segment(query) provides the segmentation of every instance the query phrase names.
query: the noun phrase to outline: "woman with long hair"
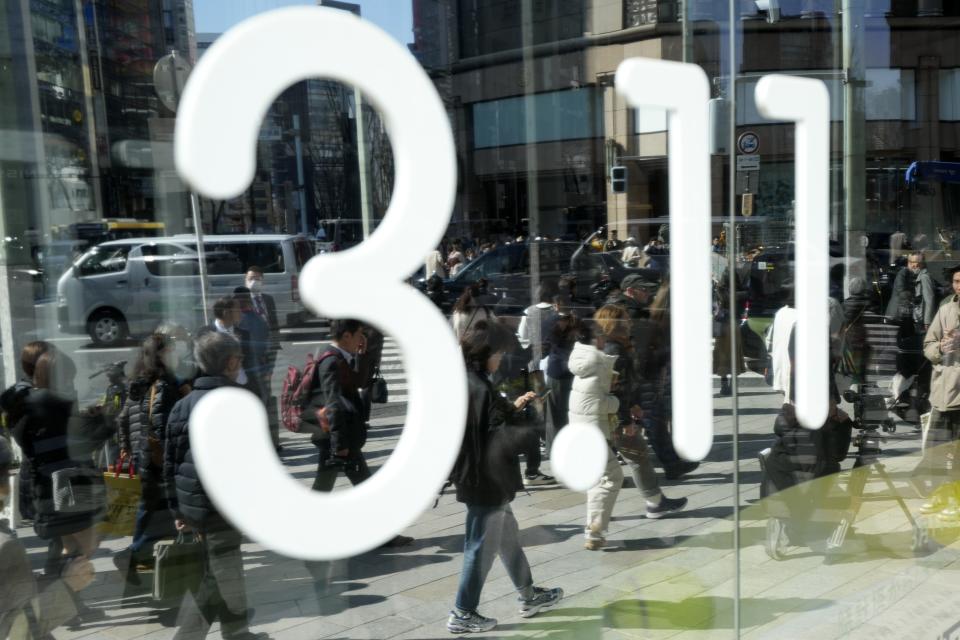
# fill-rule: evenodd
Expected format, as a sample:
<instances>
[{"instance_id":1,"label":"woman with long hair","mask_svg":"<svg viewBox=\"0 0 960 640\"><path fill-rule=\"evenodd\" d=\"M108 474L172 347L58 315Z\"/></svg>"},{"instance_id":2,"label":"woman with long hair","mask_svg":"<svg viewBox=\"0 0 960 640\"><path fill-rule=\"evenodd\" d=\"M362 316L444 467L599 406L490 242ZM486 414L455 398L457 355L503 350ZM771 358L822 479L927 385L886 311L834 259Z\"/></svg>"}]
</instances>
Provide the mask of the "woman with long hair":
<instances>
[{"instance_id":1,"label":"woman with long hair","mask_svg":"<svg viewBox=\"0 0 960 640\"><path fill-rule=\"evenodd\" d=\"M625 308L619 305L604 305L594 315L596 346L576 344L568 365L575 376L570 401L570 415L600 425L610 441L620 433L630 440L630 453L625 455L636 485L646 498L647 518L659 518L684 508L687 498L670 499L660 489L647 444L636 423L642 418L642 410L637 403L639 381L634 370L630 337L630 317ZM596 550L603 547L610 517L624 477L610 445L605 473L587 495L586 550ZM611 367L609 389L615 402L600 397L603 378L598 374L605 373L607 367Z\"/></svg>"},{"instance_id":2,"label":"woman with long hair","mask_svg":"<svg viewBox=\"0 0 960 640\"><path fill-rule=\"evenodd\" d=\"M699 463L686 461L680 458L673 445L670 424L672 412L671 343L670 314L670 280L665 276L649 308L652 335L647 339L647 347L637 360L641 363L638 371L641 381L640 390L641 422L649 442L664 469L665 477L669 480L675 480L699 468Z\"/></svg>"},{"instance_id":3,"label":"woman with long hair","mask_svg":"<svg viewBox=\"0 0 960 640\"><path fill-rule=\"evenodd\" d=\"M102 476L93 462L93 453L113 432L116 426L107 424L98 410L78 411L74 382L76 367L70 358L51 346L36 361L33 376L33 387L26 397L23 415L13 430L13 435L32 468L34 519L34 528L38 537L50 541L59 540L60 544L51 547L59 550L49 560L48 570L56 570L62 562L59 546L66 558L81 556L91 558L98 544L98 538L95 526L103 517L106 507Z\"/></svg>"},{"instance_id":4,"label":"woman with long hair","mask_svg":"<svg viewBox=\"0 0 960 640\"><path fill-rule=\"evenodd\" d=\"M488 375L498 369L501 359L511 343L512 333L497 321L473 323L460 341L467 372L469 405L463 443L451 475L456 491L456 499L467 507L463 568L455 603L447 622L447 629L453 633L472 633L490 631L498 621L478 614L477 610L483 585L495 558L500 557L519 595L521 617L530 617L542 610L556 605L564 595L562 589L535 588L529 564L520 544L518 524L510 505L518 490L524 488L517 456L529 440L529 429L515 425L523 420L521 410L536 397L531 391L511 403L494 390Z\"/></svg>"},{"instance_id":5,"label":"woman with long hair","mask_svg":"<svg viewBox=\"0 0 960 640\"><path fill-rule=\"evenodd\" d=\"M173 336L174 332L165 333L155 332L144 340L132 374L126 402L118 418L118 422L122 460L132 460L141 479L141 497L138 507L131 546L113 556L114 563L130 583L137 583L136 568L138 564L149 565L152 558L152 541L177 534L168 508L162 477L163 452L166 441L166 424L172 407L182 396L176 373L179 367L182 349L178 347L179 340Z\"/></svg>"},{"instance_id":6,"label":"woman with long hair","mask_svg":"<svg viewBox=\"0 0 960 640\"><path fill-rule=\"evenodd\" d=\"M482 284L478 282L469 285L454 305L452 310L451 321L458 340L462 339L465 332L477 322L495 320L496 316L485 303L483 299L484 293Z\"/></svg>"}]
</instances>

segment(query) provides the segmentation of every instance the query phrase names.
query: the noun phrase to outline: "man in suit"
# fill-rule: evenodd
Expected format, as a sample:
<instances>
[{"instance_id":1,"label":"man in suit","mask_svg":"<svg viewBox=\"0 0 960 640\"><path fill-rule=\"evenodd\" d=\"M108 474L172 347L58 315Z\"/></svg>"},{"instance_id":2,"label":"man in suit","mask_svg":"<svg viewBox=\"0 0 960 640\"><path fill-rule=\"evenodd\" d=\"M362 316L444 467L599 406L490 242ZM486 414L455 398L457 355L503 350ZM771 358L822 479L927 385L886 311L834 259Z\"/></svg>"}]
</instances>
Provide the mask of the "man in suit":
<instances>
[{"instance_id":1,"label":"man in suit","mask_svg":"<svg viewBox=\"0 0 960 640\"><path fill-rule=\"evenodd\" d=\"M213 308L214 320L211 324L201 327L196 333L196 338L210 332L225 333L237 339L240 344L243 357L243 364L235 382L258 396L262 398L257 360L252 339L249 332L240 326L242 318L242 309L240 300L233 296L224 296L216 301Z\"/></svg>"},{"instance_id":2,"label":"man in suit","mask_svg":"<svg viewBox=\"0 0 960 640\"><path fill-rule=\"evenodd\" d=\"M279 345L279 325L275 300L271 295L263 292L264 273L262 267L252 265L247 268L245 275L245 287L249 290L252 311L264 321L269 330L269 340L265 350L266 359L263 364L263 370L262 383L272 439L279 454L281 448L279 442L279 411L276 397L273 392L272 381Z\"/></svg>"}]
</instances>

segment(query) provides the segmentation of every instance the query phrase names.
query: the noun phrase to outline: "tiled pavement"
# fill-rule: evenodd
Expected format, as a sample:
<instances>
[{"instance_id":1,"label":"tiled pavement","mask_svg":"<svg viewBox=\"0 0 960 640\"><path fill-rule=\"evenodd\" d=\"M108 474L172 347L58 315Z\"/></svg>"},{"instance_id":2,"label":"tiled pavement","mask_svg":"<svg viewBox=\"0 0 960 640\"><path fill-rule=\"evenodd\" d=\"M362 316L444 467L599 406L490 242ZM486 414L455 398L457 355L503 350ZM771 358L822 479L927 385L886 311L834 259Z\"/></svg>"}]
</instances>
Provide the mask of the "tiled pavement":
<instances>
[{"instance_id":1,"label":"tiled pavement","mask_svg":"<svg viewBox=\"0 0 960 640\"><path fill-rule=\"evenodd\" d=\"M733 510L731 401L716 399L716 443L708 460L688 479L664 484L668 495L689 497L689 509L676 517L656 521L644 519L644 501L629 479L617 502L607 549L595 553L582 549L583 496L559 487L539 487L519 495L513 505L537 583L563 587L567 595L560 607L529 620L519 618L512 585L497 562L483 591L481 613L500 619L499 628L484 637L593 638L734 638L735 568ZM831 564L809 549L793 549L786 561L771 561L763 550L766 519L758 500L759 469L755 453L772 443L771 428L780 396L763 387L750 386L740 399L740 529L740 627L747 638L945 638L960 618L960 593L956 591L957 551L951 546L921 558L911 552L912 531L895 502L866 503L855 526L868 548L845 554ZM244 545L247 591L254 611L253 628L284 640L327 638L445 638L444 621L453 599L460 569L464 509L447 493L406 532L417 539L412 547L377 551L337 563L306 563L281 557L252 544ZM146 589L126 594L108 554L127 542L110 539L96 556L97 582L84 593L86 601L108 614L104 621L55 632L56 638L172 638L172 616L152 610ZM916 463L920 437L909 426L887 444L884 460L914 512L920 503L902 479ZM381 466L399 436L403 419L401 405L387 405L373 421L368 451L372 467ZM315 449L300 437L285 433L285 465L308 484L315 464ZM44 554L28 530L22 532L38 563ZM209 637L220 638L216 624Z\"/></svg>"}]
</instances>

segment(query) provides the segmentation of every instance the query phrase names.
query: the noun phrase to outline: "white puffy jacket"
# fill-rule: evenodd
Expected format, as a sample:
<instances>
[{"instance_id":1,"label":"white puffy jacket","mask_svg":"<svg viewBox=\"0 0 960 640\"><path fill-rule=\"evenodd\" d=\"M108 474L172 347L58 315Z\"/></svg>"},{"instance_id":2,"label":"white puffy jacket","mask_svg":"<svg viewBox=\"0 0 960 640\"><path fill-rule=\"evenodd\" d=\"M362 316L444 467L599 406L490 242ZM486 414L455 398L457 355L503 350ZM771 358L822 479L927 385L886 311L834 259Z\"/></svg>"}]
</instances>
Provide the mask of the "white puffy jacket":
<instances>
[{"instance_id":1,"label":"white puffy jacket","mask_svg":"<svg viewBox=\"0 0 960 640\"><path fill-rule=\"evenodd\" d=\"M610 436L609 414L615 414L619 408L619 400L610 391L617 356L605 354L593 346L580 343L575 343L568 362L569 371L575 375L569 400L569 423L577 422L592 424L598 427L606 437Z\"/></svg>"}]
</instances>

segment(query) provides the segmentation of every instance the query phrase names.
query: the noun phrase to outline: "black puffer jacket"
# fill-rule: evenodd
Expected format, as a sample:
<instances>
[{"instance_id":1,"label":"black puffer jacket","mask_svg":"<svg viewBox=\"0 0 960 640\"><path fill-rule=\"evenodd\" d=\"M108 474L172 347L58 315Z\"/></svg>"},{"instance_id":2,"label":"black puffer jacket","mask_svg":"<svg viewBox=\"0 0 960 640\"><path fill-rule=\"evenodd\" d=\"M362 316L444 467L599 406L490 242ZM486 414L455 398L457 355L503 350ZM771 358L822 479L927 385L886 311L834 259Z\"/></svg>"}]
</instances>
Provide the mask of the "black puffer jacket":
<instances>
[{"instance_id":1,"label":"black puffer jacket","mask_svg":"<svg viewBox=\"0 0 960 640\"><path fill-rule=\"evenodd\" d=\"M110 425L98 414L80 416L76 408L75 398L45 389L31 389L26 399L23 415L13 430L14 438L31 464L35 518L35 532L42 538L47 539L82 531L96 522L106 505L97 505L90 512L72 513L54 511L53 486L53 473L59 470L80 467L94 469L93 454L113 432L115 427Z\"/></svg>"},{"instance_id":2,"label":"black puffer jacket","mask_svg":"<svg viewBox=\"0 0 960 640\"><path fill-rule=\"evenodd\" d=\"M203 396L215 389L226 387L240 387L224 376L204 376L195 380L192 392L173 406L168 420L163 472L164 484L169 505L175 516L201 531L222 528L228 526L206 493L200 480L192 457L188 427L190 414Z\"/></svg>"},{"instance_id":3,"label":"black puffer jacket","mask_svg":"<svg viewBox=\"0 0 960 640\"><path fill-rule=\"evenodd\" d=\"M522 414L505 398L496 392L486 377L472 370L468 370L468 388L469 406L463 443L451 476L456 489L456 500L467 504L482 506L498 506L511 502L523 485L518 456L529 440L530 434L529 428L518 426L522 421Z\"/></svg>"},{"instance_id":4,"label":"black puffer jacket","mask_svg":"<svg viewBox=\"0 0 960 640\"><path fill-rule=\"evenodd\" d=\"M155 486L162 481L162 461L160 465L153 465L150 440L152 435L159 446L159 455L162 460L166 437L167 420L173 407L180 398L177 382L174 378L160 378L155 383L145 379L136 379L130 385L127 400L118 418L120 444L122 448L133 453L131 439L136 437L136 445L139 456L139 471L143 485Z\"/></svg>"}]
</instances>

